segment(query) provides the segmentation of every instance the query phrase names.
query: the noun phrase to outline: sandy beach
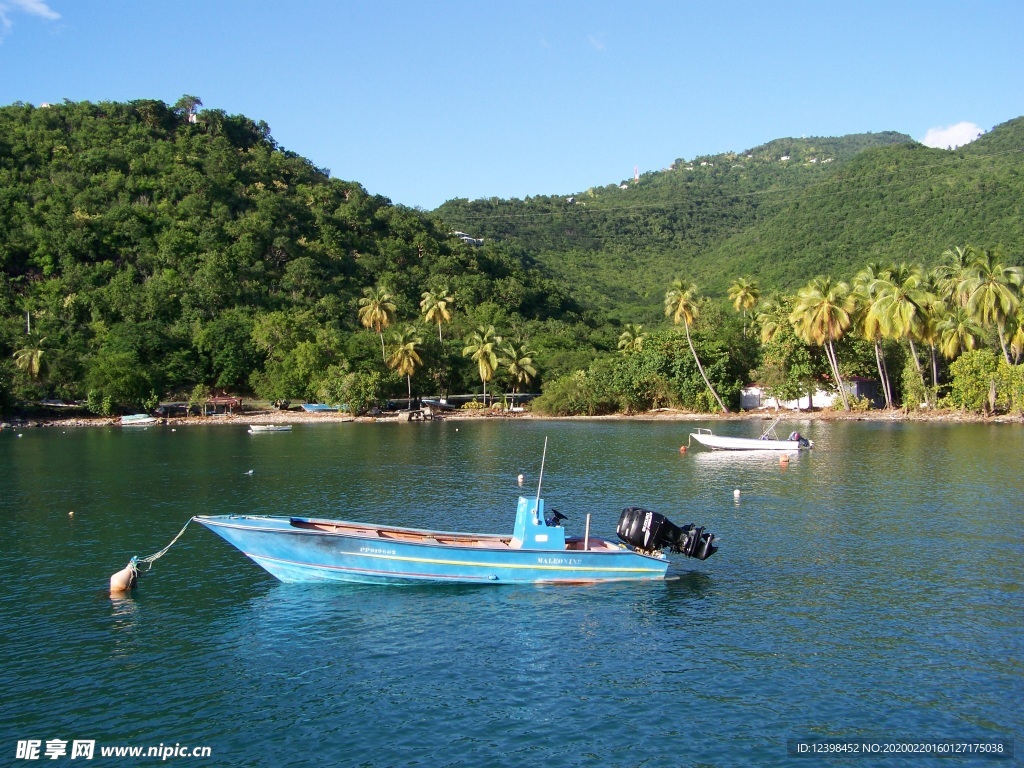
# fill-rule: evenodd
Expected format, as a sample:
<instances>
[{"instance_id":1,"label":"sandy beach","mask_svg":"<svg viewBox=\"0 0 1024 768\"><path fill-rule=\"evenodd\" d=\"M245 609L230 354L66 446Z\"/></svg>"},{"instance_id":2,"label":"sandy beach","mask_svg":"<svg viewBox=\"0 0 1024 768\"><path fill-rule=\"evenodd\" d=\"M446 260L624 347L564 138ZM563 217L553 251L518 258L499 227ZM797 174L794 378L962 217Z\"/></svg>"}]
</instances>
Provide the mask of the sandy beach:
<instances>
[{"instance_id":1,"label":"sandy beach","mask_svg":"<svg viewBox=\"0 0 1024 768\"><path fill-rule=\"evenodd\" d=\"M942 409L907 411L899 409L843 412L829 409L791 411L757 410L717 414L697 413L671 409L659 409L643 413L561 417L541 416L526 412L510 412L476 409L434 412L432 418L438 420L469 420L480 419L578 421L658 420L663 421L724 421L745 420L770 421L780 416L787 420L934 421L972 423L1024 423L1024 416L1011 414L989 415ZM246 407L236 413L205 416L168 417L161 422L175 427L229 425L274 424L363 423L425 423L418 419L410 422L400 417L400 412L391 412L378 416L353 416L336 412L308 412L297 409L283 410ZM57 427L68 428L106 426L120 426L120 418L87 416L77 411L65 415L51 412L0 419L0 429L18 429L38 427Z\"/></svg>"}]
</instances>

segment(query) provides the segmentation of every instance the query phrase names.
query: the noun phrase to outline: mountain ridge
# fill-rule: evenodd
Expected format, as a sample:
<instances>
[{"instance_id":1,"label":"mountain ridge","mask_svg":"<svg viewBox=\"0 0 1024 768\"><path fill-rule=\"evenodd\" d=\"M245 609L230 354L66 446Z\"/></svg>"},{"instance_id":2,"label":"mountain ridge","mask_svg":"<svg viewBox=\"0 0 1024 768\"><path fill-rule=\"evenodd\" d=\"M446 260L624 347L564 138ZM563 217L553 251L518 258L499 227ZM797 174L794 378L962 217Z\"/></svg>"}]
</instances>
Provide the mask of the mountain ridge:
<instances>
[{"instance_id":1,"label":"mountain ridge","mask_svg":"<svg viewBox=\"0 0 1024 768\"><path fill-rule=\"evenodd\" d=\"M642 174L637 183L629 181L597 187L569 196L540 196L517 200L450 200L431 213L438 220L488 239L515 242L559 278L581 287L588 300L623 319L643 311L652 319L651 301L675 276L696 280L708 293L723 295L729 282L740 276L756 278L769 290L790 290L823 271L847 279L868 260L935 262L945 249L965 243L1011 251L1011 261L1019 261L1024 234L1019 215L1024 141L1024 119L1015 117L956 150L931 149L898 132L852 134L844 137L779 138L740 153L728 152L676 160L669 169Z\"/></svg>"}]
</instances>

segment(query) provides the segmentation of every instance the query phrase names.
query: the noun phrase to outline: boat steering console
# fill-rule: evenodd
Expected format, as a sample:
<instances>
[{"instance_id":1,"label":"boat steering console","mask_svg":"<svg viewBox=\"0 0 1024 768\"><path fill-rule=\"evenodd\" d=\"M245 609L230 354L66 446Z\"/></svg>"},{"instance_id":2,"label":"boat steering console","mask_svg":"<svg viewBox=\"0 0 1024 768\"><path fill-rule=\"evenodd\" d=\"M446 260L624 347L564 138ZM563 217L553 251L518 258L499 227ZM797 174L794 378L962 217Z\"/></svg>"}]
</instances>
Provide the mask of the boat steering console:
<instances>
[{"instance_id":1,"label":"boat steering console","mask_svg":"<svg viewBox=\"0 0 1024 768\"><path fill-rule=\"evenodd\" d=\"M659 513L637 507L627 507L621 513L616 532L621 540L643 552L657 552L665 549L704 561L717 551L714 534L692 524L677 526Z\"/></svg>"}]
</instances>

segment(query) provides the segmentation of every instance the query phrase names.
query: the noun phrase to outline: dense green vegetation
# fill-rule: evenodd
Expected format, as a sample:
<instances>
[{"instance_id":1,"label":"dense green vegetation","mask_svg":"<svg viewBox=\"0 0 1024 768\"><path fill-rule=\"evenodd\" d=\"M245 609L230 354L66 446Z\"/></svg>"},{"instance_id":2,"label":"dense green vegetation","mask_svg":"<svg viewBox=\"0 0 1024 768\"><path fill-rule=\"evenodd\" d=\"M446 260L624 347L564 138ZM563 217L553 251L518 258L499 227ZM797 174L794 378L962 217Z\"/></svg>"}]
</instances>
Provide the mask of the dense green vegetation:
<instances>
[{"instance_id":1,"label":"dense green vegetation","mask_svg":"<svg viewBox=\"0 0 1024 768\"><path fill-rule=\"evenodd\" d=\"M459 339L478 325L495 325L510 343L531 337L555 365L561 354L573 360L577 346L591 351L600 332L559 284L545 276L522 249L510 244L475 248L441 230L422 214L367 194L359 184L341 181L275 144L266 125L215 110L192 111L199 100L186 97L172 108L159 101L121 103L67 103L42 109L20 104L0 109L0 393L6 405L46 397L93 400L108 407L136 407L163 397L183 398L198 386L255 394L270 399L336 397L342 379L352 386L376 381L369 398L403 393L409 382L418 392L464 391L476 381L473 363L462 357ZM380 341L402 324L419 322L424 291L451 296L443 339L424 332L419 364L407 383L404 366L392 371L382 359L377 333L362 328L359 301L370 288L388 293L391 308ZM514 375L495 372L501 388L512 386Z\"/></svg>"},{"instance_id":2,"label":"dense green vegetation","mask_svg":"<svg viewBox=\"0 0 1024 768\"><path fill-rule=\"evenodd\" d=\"M1003 251L1019 265L1024 241L1024 117L1006 123L957 151L929 149L896 132L834 138L780 139L744 152L676 160L671 169L641 175L640 181L596 187L571 197L531 197L524 200L451 200L435 212L452 226L491 241L517 243L567 284L582 286L585 300L624 322L653 322L660 313L660 297L673 279L683 276L696 282L706 295L723 297L732 281L741 275L758 280L765 291L790 292L818 273L848 281L868 261L915 261L933 267L946 249L967 243Z\"/></svg>"},{"instance_id":3,"label":"dense green vegetation","mask_svg":"<svg viewBox=\"0 0 1024 768\"><path fill-rule=\"evenodd\" d=\"M671 169L564 197L449 202L430 214L396 206L278 146L265 123L207 108L188 95L172 107L159 101L0 107L0 406L6 409L46 398L83 400L97 413L151 405L159 399L197 399L213 389L277 400L325 400L363 409L389 397L446 392L544 391L537 408L552 413L598 413L670 405L707 411L736 408L741 386L755 378L785 398L856 375L883 379L890 401L1019 410L1020 266L1024 252L1024 118L1009 122L956 152L927 149L896 133L776 141L745 152L676 161ZM942 336L956 322L957 345Z\"/></svg>"},{"instance_id":4,"label":"dense green vegetation","mask_svg":"<svg viewBox=\"0 0 1024 768\"><path fill-rule=\"evenodd\" d=\"M946 251L942 263L930 272L915 264L869 265L857 273L852 285L826 277L815 277L793 295L763 299L755 281L737 279L729 293L738 314L756 307L756 317L738 333L736 323L719 316L698 318L715 305L699 301L694 285L676 281L664 297L665 314L684 325L687 354L680 334L662 331L644 334L641 326L631 326L620 336L621 355L552 382L534 407L550 414L626 412L670 405L705 411L727 409L717 391L734 404L741 388L742 361L759 367L748 372L769 396L794 401L823 387L836 393L843 409L868 408L868 400L852 396L846 380L852 376L877 379L881 386L878 405L886 407L950 407L980 411L1024 412L1024 308L1021 297L1024 270L1000 262L997 254L968 247Z\"/></svg>"}]
</instances>

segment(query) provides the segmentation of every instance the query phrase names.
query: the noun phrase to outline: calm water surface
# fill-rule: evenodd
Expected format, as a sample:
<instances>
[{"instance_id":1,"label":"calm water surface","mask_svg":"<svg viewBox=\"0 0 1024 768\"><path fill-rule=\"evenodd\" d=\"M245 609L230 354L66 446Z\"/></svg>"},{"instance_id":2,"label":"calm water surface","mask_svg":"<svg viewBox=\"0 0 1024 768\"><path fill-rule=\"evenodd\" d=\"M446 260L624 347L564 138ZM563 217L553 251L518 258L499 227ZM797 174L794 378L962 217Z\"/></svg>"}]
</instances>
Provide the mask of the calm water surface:
<instances>
[{"instance_id":1,"label":"calm water surface","mask_svg":"<svg viewBox=\"0 0 1024 768\"><path fill-rule=\"evenodd\" d=\"M1009 739L1024 751L1024 526L1022 522L1024 426L791 422L817 444L783 469L775 456L678 452L693 424L638 422L481 422L298 425L289 433L249 435L242 426L22 430L0 438L0 765L39 764L16 757L19 740L95 740L95 759L40 759L48 765L149 765L160 759L99 757L100 746L209 745L212 758L171 757L166 764L234 766L743 766L816 764L787 753L787 740L829 736L880 740ZM510 532L520 472L532 494L545 436L550 439L543 494L578 534L589 511L594 532L612 536L621 507L639 503L681 523L705 524L722 538L721 551L707 562L678 561L666 583L566 587L281 585L208 531L192 526L127 600L110 600L106 582L130 557L160 550L193 514L253 513L315 515L447 529ZM860 765L999 765L1014 761L922 758L860 761ZM756 437L757 423L709 425L724 433Z\"/></svg>"}]
</instances>

